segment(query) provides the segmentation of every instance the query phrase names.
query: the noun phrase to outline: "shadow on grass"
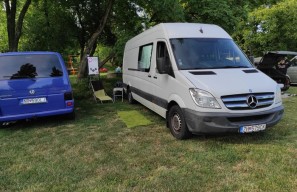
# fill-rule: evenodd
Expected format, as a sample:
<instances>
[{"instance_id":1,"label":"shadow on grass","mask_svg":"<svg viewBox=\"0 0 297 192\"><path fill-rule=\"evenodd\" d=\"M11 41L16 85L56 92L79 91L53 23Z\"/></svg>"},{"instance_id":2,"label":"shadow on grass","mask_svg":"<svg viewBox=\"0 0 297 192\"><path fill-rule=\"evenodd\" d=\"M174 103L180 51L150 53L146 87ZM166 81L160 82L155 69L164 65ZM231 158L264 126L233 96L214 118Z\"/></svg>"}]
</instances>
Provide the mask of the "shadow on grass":
<instances>
[{"instance_id":1,"label":"shadow on grass","mask_svg":"<svg viewBox=\"0 0 297 192\"><path fill-rule=\"evenodd\" d=\"M237 133L209 134L199 135L193 135L192 139L195 140L200 140L198 141L204 140L222 143L223 144L269 144L277 142L286 141L288 136L292 134L289 132L283 132L275 127L273 128L269 128L266 130L261 132L249 133L245 134Z\"/></svg>"},{"instance_id":2,"label":"shadow on grass","mask_svg":"<svg viewBox=\"0 0 297 192\"><path fill-rule=\"evenodd\" d=\"M0 130L13 131L23 130L30 129L54 128L59 125L65 125L69 123L75 121L66 118L62 115L60 115L56 116L43 117L28 119L24 120L20 120L12 122L8 122L1 126Z\"/></svg>"}]
</instances>

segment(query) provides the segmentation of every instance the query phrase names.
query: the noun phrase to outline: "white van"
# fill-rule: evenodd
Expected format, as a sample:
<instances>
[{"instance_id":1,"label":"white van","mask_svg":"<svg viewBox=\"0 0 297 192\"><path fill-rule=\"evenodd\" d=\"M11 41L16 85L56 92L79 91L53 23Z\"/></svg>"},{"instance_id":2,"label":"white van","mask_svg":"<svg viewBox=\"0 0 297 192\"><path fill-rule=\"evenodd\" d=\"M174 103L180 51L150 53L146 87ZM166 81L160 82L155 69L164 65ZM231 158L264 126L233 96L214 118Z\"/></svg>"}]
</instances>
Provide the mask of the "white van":
<instances>
[{"instance_id":1,"label":"white van","mask_svg":"<svg viewBox=\"0 0 297 192\"><path fill-rule=\"evenodd\" d=\"M166 119L172 135L178 139L187 139L191 134L233 132L245 133L261 131L276 124L282 117L284 110L282 103L280 87L277 83L254 67L245 55L226 32L218 26L209 24L175 23L162 23L138 35L127 42L125 48L123 66L123 82L130 103L136 100Z\"/></svg>"}]
</instances>

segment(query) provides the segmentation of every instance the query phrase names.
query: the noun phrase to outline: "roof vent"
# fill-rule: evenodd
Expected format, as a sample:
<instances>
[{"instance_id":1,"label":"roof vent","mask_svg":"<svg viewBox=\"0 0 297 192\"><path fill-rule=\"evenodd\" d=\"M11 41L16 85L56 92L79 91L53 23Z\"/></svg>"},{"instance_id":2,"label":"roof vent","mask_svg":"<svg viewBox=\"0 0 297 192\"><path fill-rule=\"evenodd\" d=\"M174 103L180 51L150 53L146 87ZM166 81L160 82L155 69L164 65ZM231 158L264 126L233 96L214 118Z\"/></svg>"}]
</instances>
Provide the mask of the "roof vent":
<instances>
[{"instance_id":1,"label":"roof vent","mask_svg":"<svg viewBox=\"0 0 297 192\"><path fill-rule=\"evenodd\" d=\"M254 69L250 70L243 70L243 72L248 73L258 73L258 71Z\"/></svg>"},{"instance_id":2,"label":"roof vent","mask_svg":"<svg viewBox=\"0 0 297 192\"><path fill-rule=\"evenodd\" d=\"M216 75L216 73L212 71L191 71L190 73L194 75Z\"/></svg>"}]
</instances>

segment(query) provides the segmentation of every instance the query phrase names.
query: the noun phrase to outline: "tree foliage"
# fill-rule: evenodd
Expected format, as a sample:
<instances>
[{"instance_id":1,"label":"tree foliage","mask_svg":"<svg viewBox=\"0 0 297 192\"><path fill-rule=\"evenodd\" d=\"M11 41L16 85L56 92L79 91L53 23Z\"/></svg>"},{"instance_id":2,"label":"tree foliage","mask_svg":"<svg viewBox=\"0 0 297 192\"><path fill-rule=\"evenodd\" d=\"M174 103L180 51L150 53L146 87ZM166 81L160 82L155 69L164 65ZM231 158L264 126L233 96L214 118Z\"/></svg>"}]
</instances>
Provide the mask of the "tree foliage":
<instances>
[{"instance_id":1,"label":"tree foliage","mask_svg":"<svg viewBox=\"0 0 297 192\"><path fill-rule=\"evenodd\" d=\"M258 54L263 51L280 49L287 50L295 50L297 40L295 31L296 21L297 0L257 0L242 1L230 0L226 1L222 0L202 0L198 2L194 0L166 0L162 1L156 0L84 0L31 0L7 0L0 0L6 6L8 1L11 13L7 14L7 6L0 9L0 41L0 51L15 50L46 50L55 51L67 54L81 54L80 76L86 75L86 56L99 53L105 55L101 60L112 59L117 65L121 65L125 43L131 38L148 28L162 22L188 22L211 23L219 25L232 35L237 43L241 45L245 51L251 50ZM15 29L15 37L12 39L13 29Z\"/></svg>"},{"instance_id":2,"label":"tree foliage","mask_svg":"<svg viewBox=\"0 0 297 192\"><path fill-rule=\"evenodd\" d=\"M39 1L32 4L33 9L27 13L27 21L24 25L24 37L21 41L20 50L27 50L31 51L38 50L50 51L53 50L59 52L69 52L72 54L77 53L78 45L77 47L75 39L76 35L75 33L76 27L74 18L66 12L64 7L60 5L55 1L43 0L44 1Z\"/></svg>"},{"instance_id":3,"label":"tree foliage","mask_svg":"<svg viewBox=\"0 0 297 192\"><path fill-rule=\"evenodd\" d=\"M0 9L0 22L1 20L0 27L0 52L4 52L8 51L8 46L7 48L8 42L7 32L6 21L6 16L5 11Z\"/></svg>"},{"instance_id":4,"label":"tree foliage","mask_svg":"<svg viewBox=\"0 0 297 192\"><path fill-rule=\"evenodd\" d=\"M15 0L3 0L5 7L6 16L6 20L8 39L9 51L17 51L20 38L22 34L23 24L24 19L27 12L32 1L30 0L24 0L24 2L20 0L19 1ZM19 7L21 7L19 12L18 9Z\"/></svg>"},{"instance_id":5,"label":"tree foliage","mask_svg":"<svg viewBox=\"0 0 297 192\"><path fill-rule=\"evenodd\" d=\"M297 43L297 35L296 31L297 19L297 0L284 0L274 5L268 6L262 6L256 9L249 14L248 20L246 28L243 32L244 37L245 41L245 46L251 47L256 55L261 55L262 52L272 50L287 50L296 51Z\"/></svg>"}]
</instances>

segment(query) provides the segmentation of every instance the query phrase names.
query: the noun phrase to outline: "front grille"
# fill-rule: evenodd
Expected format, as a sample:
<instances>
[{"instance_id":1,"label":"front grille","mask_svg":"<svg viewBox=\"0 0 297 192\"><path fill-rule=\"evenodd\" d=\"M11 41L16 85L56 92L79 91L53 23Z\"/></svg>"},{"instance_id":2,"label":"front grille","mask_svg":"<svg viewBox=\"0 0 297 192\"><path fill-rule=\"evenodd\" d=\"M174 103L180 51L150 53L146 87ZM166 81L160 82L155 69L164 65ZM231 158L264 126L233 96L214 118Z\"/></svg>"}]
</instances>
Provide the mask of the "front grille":
<instances>
[{"instance_id":1,"label":"front grille","mask_svg":"<svg viewBox=\"0 0 297 192\"><path fill-rule=\"evenodd\" d=\"M231 110L248 110L257 109L261 108L268 107L273 104L274 100L274 94L273 92L270 92L266 93L252 93L244 94L232 95L222 96L221 98L226 107ZM254 96L257 100L257 104L256 107L251 107L248 103L248 99L250 96Z\"/></svg>"}]
</instances>

